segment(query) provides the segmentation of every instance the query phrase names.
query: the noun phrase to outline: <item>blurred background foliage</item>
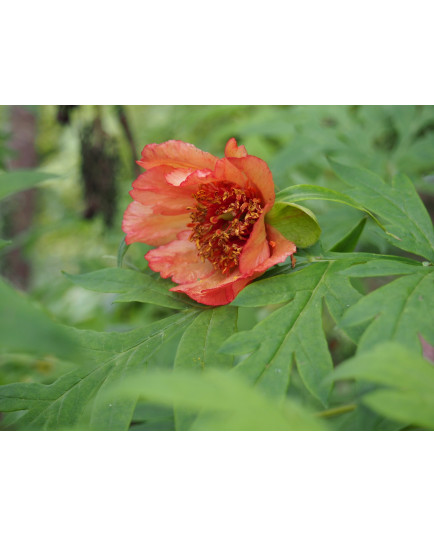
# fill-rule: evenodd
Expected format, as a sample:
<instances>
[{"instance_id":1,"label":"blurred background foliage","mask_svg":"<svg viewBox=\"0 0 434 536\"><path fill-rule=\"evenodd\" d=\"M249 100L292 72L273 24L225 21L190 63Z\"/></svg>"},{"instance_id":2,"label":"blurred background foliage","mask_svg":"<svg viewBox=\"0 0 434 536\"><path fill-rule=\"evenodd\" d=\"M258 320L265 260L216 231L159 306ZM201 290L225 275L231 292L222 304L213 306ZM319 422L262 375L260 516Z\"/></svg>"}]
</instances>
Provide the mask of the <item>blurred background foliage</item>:
<instances>
[{"instance_id":1,"label":"blurred background foliage","mask_svg":"<svg viewBox=\"0 0 434 536\"><path fill-rule=\"evenodd\" d=\"M0 251L0 274L27 293L37 305L62 323L83 329L124 331L173 314L171 310L148 304L136 303L113 303L116 295L95 293L77 286L63 275L62 271L74 274L115 266L118 247L123 237L121 226L123 213L130 200L128 192L139 170L135 163L144 145L177 138L222 157L226 141L232 136L252 154L264 159L272 170L277 190L296 184L314 184L340 190L340 183L328 164L327 157L333 157L343 163L367 168L389 179L398 171L407 174L413 182L431 214L434 209L434 106L44 106L0 107L0 170L30 167L55 175L36 189L13 195L0 202L0 237L13 241ZM30 354L0 354L0 384L30 380L48 383L73 365L55 359L49 352L36 358ZM325 245L333 245L342 234L360 219L360 213L347 207L313 202L306 204L315 210L323 230L322 239ZM369 221L356 249L371 252L394 253L392 247ZM325 317L325 325L330 331L330 348L337 362L352 351L351 344L347 339L336 339L331 321ZM270 307L261 309L240 308L239 330L248 329L274 309ZM142 255L149 249L144 244L134 244L127 253L125 264L143 268L147 264ZM171 340L162 354L161 361L170 364L178 340ZM303 399L302 389L294 378L294 388ZM384 280L370 281L365 284L379 286Z\"/></svg>"}]
</instances>

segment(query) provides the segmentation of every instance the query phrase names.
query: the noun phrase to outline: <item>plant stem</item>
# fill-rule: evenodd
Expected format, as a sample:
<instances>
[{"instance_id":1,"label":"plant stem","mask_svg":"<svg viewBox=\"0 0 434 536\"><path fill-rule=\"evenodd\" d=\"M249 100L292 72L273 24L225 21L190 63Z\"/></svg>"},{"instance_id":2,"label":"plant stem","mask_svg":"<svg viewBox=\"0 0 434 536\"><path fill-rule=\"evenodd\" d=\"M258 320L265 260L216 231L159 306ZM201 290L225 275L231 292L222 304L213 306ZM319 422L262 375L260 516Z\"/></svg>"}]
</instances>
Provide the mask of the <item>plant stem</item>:
<instances>
[{"instance_id":1,"label":"plant stem","mask_svg":"<svg viewBox=\"0 0 434 536\"><path fill-rule=\"evenodd\" d=\"M320 412L316 414L317 417L321 417L325 418L337 416L346 413L353 411L357 408L357 404L351 404L347 405L341 406Z\"/></svg>"}]
</instances>

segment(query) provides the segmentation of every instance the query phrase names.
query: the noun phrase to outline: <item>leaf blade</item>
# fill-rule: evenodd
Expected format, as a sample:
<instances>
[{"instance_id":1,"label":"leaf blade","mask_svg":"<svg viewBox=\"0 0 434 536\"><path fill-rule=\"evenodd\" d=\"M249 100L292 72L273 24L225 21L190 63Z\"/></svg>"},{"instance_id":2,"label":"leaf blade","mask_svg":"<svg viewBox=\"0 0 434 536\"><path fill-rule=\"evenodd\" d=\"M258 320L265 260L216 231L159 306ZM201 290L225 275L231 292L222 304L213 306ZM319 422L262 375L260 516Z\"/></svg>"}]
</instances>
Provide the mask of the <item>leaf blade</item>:
<instances>
[{"instance_id":1,"label":"leaf blade","mask_svg":"<svg viewBox=\"0 0 434 536\"><path fill-rule=\"evenodd\" d=\"M50 385L34 384L29 383L11 384L0 387L0 411L8 411L27 410L14 424L20 429L32 429L51 430L95 427L93 429L127 429L135 400L132 396L122 401L111 399L107 396L112 385L129 373L146 367L158 354L163 345L183 329L195 316L194 312L174 314L170 317L153 323L145 327L124 333L104 333L75 330L77 341L85 355L93 357L93 361L78 370L66 374Z\"/></svg>"},{"instance_id":2,"label":"leaf blade","mask_svg":"<svg viewBox=\"0 0 434 536\"><path fill-rule=\"evenodd\" d=\"M225 339L236 331L237 314L238 310L234 307L217 307L202 311L187 328L181 338L176 354L174 365L174 370L189 370L204 371L211 367L230 368L233 363L233 357L218 351ZM197 415L195 413L187 412L175 406L174 410L176 430L189 430Z\"/></svg>"},{"instance_id":3,"label":"leaf blade","mask_svg":"<svg viewBox=\"0 0 434 536\"><path fill-rule=\"evenodd\" d=\"M241 306L260 306L271 303L289 302L257 324L252 330L238 333L230 337L222 347L222 351L237 355L251 354L237 366L237 370L251 381L263 387L266 392L280 396L284 395L288 386L293 358L304 382L309 391L325 405L332 385L324 385L323 380L333 368L331 358L322 324L323 302L325 298L333 316L338 320L342 316L347 305L356 302L360 296L345 278L339 277L339 271L343 266L347 266L346 262L325 261L311 264L299 271L269 278L252 284L240 293L234 303Z\"/></svg>"},{"instance_id":4,"label":"leaf blade","mask_svg":"<svg viewBox=\"0 0 434 536\"><path fill-rule=\"evenodd\" d=\"M360 340L358 351L361 352L373 347L377 344L386 340L399 342L416 351L420 352L421 348L419 334L434 345L434 335L432 329L434 322L434 296L433 292L434 278L434 271L431 267L414 266L403 263L401 268L394 261L391 267L386 266L391 261L376 261L375 264L367 263L366 267L367 273L363 274L363 264L346 273L355 277L367 277L372 274L377 276L382 273L389 275L393 272L405 272L403 276L381 287L361 298L359 302L354 304L347 310L340 323L341 328L345 329L369 322ZM381 267L385 262L385 268Z\"/></svg>"},{"instance_id":5,"label":"leaf blade","mask_svg":"<svg viewBox=\"0 0 434 536\"><path fill-rule=\"evenodd\" d=\"M24 169L22 170L11 171L0 173L0 200L5 198L13 194L33 187L44 181L51 179L56 178L56 175L35 170L28 170Z\"/></svg>"},{"instance_id":6,"label":"leaf blade","mask_svg":"<svg viewBox=\"0 0 434 536\"><path fill-rule=\"evenodd\" d=\"M362 401L369 407L381 415L400 422L416 424L430 428L434 428L434 366L430 363L401 344L393 343L383 343L357 355L339 366L331 375L332 380L352 379L372 382L381 387L362 396Z\"/></svg>"},{"instance_id":7,"label":"leaf blade","mask_svg":"<svg viewBox=\"0 0 434 536\"><path fill-rule=\"evenodd\" d=\"M26 296L15 289L0 277L0 351L16 353L24 352L33 355L53 354L66 359L76 361L80 358L76 355L76 345L67 328L51 319L48 314L41 309Z\"/></svg>"},{"instance_id":8,"label":"leaf blade","mask_svg":"<svg viewBox=\"0 0 434 536\"><path fill-rule=\"evenodd\" d=\"M127 302L134 301L152 304L179 310L198 305L178 293L172 293L168 291L174 284L160 278L155 279L149 274L129 269L113 268L106 268L92 272L75 275L64 272L65 277L80 286L89 290L108 293L115 293L119 294L116 302Z\"/></svg>"},{"instance_id":9,"label":"leaf blade","mask_svg":"<svg viewBox=\"0 0 434 536\"><path fill-rule=\"evenodd\" d=\"M413 184L405 175L397 174L389 186L381 177L365 169L346 166L330 159L330 164L335 172L351 189L349 193L360 199L361 203L387 221L386 228L389 233L387 238L394 246L421 256L432 261L434 260L434 229L430 217Z\"/></svg>"},{"instance_id":10,"label":"leaf blade","mask_svg":"<svg viewBox=\"0 0 434 536\"><path fill-rule=\"evenodd\" d=\"M209 369L202 374L192 371L160 371L150 372L126 380L115 388L116 397L133 393L149 401L171 407L175 405L188 412L202 411L193 428L198 430L321 430L325 428L323 423L295 403L289 400L282 404L270 399L235 375L215 369Z\"/></svg>"},{"instance_id":11,"label":"leaf blade","mask_svg":"<svg viewBox=\"0 0 434 536\"><path fill-rule=\"evenodd\" d=\"M315 216L310 210L293 203L288 203L276 202L271 210L266 216L266 223L274 227L288 240L292 241L299 248L306 248L311 246L317 242L321 234L321 229Z\"/></svg>"}]
</instances>

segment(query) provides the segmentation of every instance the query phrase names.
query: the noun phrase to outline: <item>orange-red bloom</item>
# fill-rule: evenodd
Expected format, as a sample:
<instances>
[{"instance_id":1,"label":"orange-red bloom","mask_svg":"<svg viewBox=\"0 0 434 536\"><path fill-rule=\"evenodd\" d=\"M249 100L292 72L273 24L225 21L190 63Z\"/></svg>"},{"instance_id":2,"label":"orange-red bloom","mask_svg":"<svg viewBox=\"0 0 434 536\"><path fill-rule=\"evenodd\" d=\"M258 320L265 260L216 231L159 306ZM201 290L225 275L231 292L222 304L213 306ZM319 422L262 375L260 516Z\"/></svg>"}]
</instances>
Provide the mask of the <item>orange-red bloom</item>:
<instances>
[{"instance_id":1,"label":"orange-red bloom","mask_svg":"<svg viewBox=\"0 0 434 536\"><path fill-rule=\"evenodd\" d=\"M232 301L247 284L264 273L268 268L284 260L296 251L295 244L287 240L274 228L265 222L265 216L273 206L275 197L272 175L266 163L257 157L248 155L244 146L238 146L233 137L226 143L225 158L220 159L187 143L171 140L165 143L146 145L138 164L147 170L133 182L132 201L125 212L122 227L126 235L126 243L141 242L157 247L146 254L150 268L178 284L172 291L185 293L198 302L209 305L223 305Z\"/></svg>"}]
</instances>

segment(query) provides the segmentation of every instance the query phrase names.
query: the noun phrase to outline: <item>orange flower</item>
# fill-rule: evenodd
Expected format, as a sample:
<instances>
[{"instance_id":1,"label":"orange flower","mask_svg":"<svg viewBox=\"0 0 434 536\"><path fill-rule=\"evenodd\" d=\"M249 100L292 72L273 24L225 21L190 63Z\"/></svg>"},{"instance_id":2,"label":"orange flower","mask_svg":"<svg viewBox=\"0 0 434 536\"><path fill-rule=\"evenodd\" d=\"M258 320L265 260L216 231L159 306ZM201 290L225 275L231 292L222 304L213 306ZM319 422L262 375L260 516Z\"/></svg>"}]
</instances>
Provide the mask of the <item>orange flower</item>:
<instances>
[{"instance_id":1,"label":"orange flower","mask_svg":"<svg viewBox=\"0 0 434 536\"><path fill-rule=\"evenodd\" d=\"M125 211L122 228L126 235L126 243L141 242L158 247L148 252L145 256L152 270L160 273L163 278L170 278L179 285L169 290L185 293L198 302L214 306L228 304L250 282L261 275L270 267L294 254L297 247L264 220L274 203L275 197L272 175L266 163L257 157L249 156L244 146L239 146L233 137L226 143L225 158L220 159L187 143L171 140L161 144L146 145L138 164L148 170L133 181L132 202Z\"/></svg>"}]
</instances>

